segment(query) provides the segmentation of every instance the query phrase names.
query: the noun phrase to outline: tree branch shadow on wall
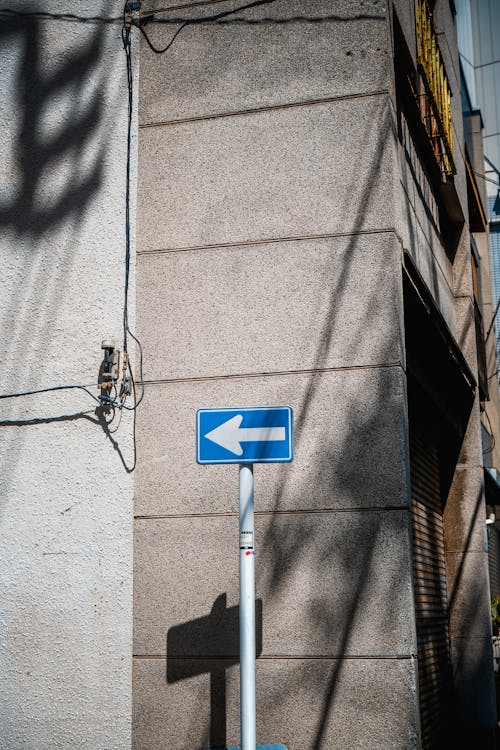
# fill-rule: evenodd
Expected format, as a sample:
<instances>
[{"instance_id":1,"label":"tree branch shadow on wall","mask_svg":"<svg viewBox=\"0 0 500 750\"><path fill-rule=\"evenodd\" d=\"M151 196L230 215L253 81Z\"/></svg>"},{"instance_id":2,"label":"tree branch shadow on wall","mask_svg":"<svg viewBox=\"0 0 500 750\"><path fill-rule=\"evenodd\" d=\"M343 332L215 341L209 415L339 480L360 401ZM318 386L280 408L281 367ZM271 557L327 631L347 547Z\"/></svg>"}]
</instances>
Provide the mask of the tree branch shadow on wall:
<instances>
[{"instance_id":1,"label":"tree branch shadow on wall","mask_svg":"<svg viewBox=\"0 0 500 750\"><path fill-rule=\"evenodd\" d=\"M15 186L10 200L0 202L0 225L14 230L18 235L37 237L56 228L71 219L80 219L102 183L104 165L103 160L106 143L102 146L88 167L82 168L84 154L103 115L103 99L95 95L83 107L78 92L82 93L97 68L103 49L103 23L97 23L93 34L85 43L69 51L63 63L48 74L44 68L43 31L38 16L2 16L0 27L0 43L4 49L19 47L20 55L15 91L18 126L14 149ZM71 110L60 114L60 126L54 134L48 135L50 108L64 94L73 94ZM69 165L66 182L47 196L47 185L61 160L67 161Z\"/></svg>"},{"instance_id":2,"label":"tree branch shadow on wall","mask_svg":"<svg viewBox=\"0 0 500 750\"><path fill-rule=\"evenodd\" d=\"M106 157L112 130L104 124L112 121L112 111L119 99L106 92L108 70L101 64L111 24L119 40L122 18L103 15L52 14L45 4L25 3L21 11L0 9L0 43L10 67L7 80L13 83L10 128L4 131L9 181L0 198L0 228L4 234L6 251L21 257L12 265L19 271L3 307L6 366L18 372L33 371L32 359L39 359L44 348L45 320L57 318L57 310L70 292L65 283L72 273L74 236L89 210L98 200L107 168ZM42 424L55 424L88 417L88 412L53 414L44 406L42 415L35 413L28 418L19 417L15 406L3 400L0 426L35 427ZM111 431L103 410L98 406L91 421L104 430L127 472L131 469ZM7 470L12 471L20 451L19 437L15 449L8 450L4 460ZM53 47L56 53L50 57L46 50ZM47 248L53 249L53 258L46 253ZM36 388L39 383L31 381L30 387ZM110 7L103 1L103 12Z\"/></svg>"},{"instance_id":3,"label":"tree branch shadow on wall","mask_svg":"<svg viewBox=\"0 0 500 750\"><path fill-rule=\"evenodd\" d=\"M385 15L378 13L351 13L351 15L314 13L313 7L310 12L282 17L262 16L258 17L240 16L235 15L258 8L265 10L269 7L278 4L281 0L255 0L245 3L231 3L226 0L225 6L233 5L232 9L225 8L216 13L212 13L210 4L206 6L207 15L199 15L203 8L194 7L190 10L194 15L187 15L189 8L181 8L185 15L172 15L165 17L160 16L160 13L178 13L179 9L173 6L162 11L145 10L142 19L143 25L160 26L178 26L182 27L209 24L228 26L288 25L299 22L305 22L313 24L322 24L330 22L345 23L362 20L385 20ZM175 37L179 32L179 28L175 32Z\"/></svg>"},{"instance_id":4,"label":"tree branch shadow on wall","mask_svg":"<svg viewBox=\"0 0 500 750\"><path fill-rule=\"evenodd\" d=\"M4 329L8 330L6 359L8 366L15 357L16 370L23 367L23 348L15 344L25 323L23 316L31 301L27 295L31 295L36 303L40 318L46 309L57 309L59 299L49 297L55 278L67 271L71 263L71 244L65 248L59 236L53 249L54 263L47 274L46 260L37 249L47 245L55 232L63 226L68 226L69 238L97 194L103 178L106 139L96 148L92 149L92 141L99 132L104 112L102 95L103 84L96 77L103 50L104 32L102 22L89 32L87 27L84 35L68 35L67 49L58 50L57 63L46 54L46 35L52 30L49 17L43 25L33 7L33 15L16 15L0 13L0 42L9 65L16 67L6 80L13 83L10 128L3 132L9 181L0 199L0 227L4 229L5 247L13 255L19 252L26 258L19 283L10 290L11 301L3 309ZM58 280L63 289L63 277Z\"/></svg>"}]
</instances>

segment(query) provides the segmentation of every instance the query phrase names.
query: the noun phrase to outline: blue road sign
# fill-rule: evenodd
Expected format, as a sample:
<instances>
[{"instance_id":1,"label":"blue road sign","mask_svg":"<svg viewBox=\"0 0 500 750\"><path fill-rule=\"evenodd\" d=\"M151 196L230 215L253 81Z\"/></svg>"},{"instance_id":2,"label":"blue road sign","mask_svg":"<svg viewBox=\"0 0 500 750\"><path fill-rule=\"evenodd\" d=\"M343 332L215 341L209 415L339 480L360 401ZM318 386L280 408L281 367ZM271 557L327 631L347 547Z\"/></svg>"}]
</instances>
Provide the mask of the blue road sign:
<instances>
[{"instance_id":1,"label":"blue road sign","mask_svg":"<svg viewBox=\"0 0 500 750\"><path fill-rule=\"evenodd\" d=\"M197 413L197 428L196 432L197 452L197 462L201 464L244 464L266 462L290 462L293 458L293 413L290 407L247 407L243 408L200 409Z\"/></svg>"}]
</instances>

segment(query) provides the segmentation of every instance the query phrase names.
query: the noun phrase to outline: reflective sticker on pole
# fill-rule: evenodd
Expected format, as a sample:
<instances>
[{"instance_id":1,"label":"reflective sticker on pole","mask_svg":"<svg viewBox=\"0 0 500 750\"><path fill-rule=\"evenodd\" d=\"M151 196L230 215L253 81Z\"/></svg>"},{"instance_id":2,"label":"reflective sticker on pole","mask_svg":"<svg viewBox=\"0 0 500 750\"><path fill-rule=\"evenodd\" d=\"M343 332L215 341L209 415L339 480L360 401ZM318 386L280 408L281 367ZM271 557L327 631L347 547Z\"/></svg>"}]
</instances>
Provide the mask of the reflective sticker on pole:
<instances>
[{"instance_id":1,"label":"reflective sticker on pole","mask_svg":"<svg viewBox=\"0 0 500 750\"><path fill-rule=\"evenodd\" d=\"M254 536L252 531L248 531L240 530L240 549L244 549L253 548L254 544L253 540L253 536Z\"/></svg>"}]
</instances>

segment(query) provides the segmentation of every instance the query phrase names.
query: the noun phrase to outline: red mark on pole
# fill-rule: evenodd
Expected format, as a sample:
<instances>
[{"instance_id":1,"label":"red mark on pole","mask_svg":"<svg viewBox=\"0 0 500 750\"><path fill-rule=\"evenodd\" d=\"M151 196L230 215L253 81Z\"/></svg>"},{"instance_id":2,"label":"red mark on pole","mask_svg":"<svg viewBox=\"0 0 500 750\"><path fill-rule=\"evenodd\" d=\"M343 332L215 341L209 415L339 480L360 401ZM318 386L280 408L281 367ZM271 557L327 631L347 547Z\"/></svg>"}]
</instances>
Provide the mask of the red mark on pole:
<instances>
[{"instance_id":1,"label":"red mark on pole","mask_svg":"<svg viewBox=\"0 0 500 750\"><path fill-rule=\"evenodd\" d=\"M247 557L248 556L252 554L252 550L247 550L246 553Z\"/></svg>"}]
</instances>

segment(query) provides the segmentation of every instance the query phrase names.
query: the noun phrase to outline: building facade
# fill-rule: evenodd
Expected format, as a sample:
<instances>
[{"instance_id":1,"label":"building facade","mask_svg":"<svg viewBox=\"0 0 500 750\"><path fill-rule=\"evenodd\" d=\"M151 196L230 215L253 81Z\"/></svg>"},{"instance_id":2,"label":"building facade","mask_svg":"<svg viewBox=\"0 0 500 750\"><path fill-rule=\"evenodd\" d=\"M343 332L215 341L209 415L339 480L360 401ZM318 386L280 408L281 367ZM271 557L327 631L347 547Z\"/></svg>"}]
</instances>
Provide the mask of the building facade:
<instances>
[{"instance_id":1,"label":"building facade","mask_svg":"<svg viewBox=\"0 0 500 750\"><path fill-rule=\"evenodd\" d=\"M489 744L496 721L493 699L480 402L487 399L479 381L467 181L454 8L448 1L395 3L269 2L245 7L231 2L194 4L165 10L161 3L143 5L144 32L141 51L139 135L137 306L146 359L147 397L138 419L139 462L135 485L134 740L136 748L238 745L238 675L229 611L237 605L236 532L236 472L229 467L198 467L194 462L194 417L197 407L282 404L293 406L297 422L295 459L292 466L257 469L257 596L262 599L262 640L258 666L258 741L282 741L289 747L443 747L455 730L458 741ZM220 626L221 638L190 637L211 617ZM186 642L172 637L184 628Z\"/></svg>"},{"instance_id":2,"label":"building facade","mask_svg":"<svg viewBox=\"0 0 500 750\"><path fill-rule=\"evenodd\" d=\"M91 415L63 400L60 413L43 393L43 414L19 397L1 425L10 437L4 467L14 467L3 524L9 625L2 647L8 668L1 687L7 699L8 747L160 750L229 747L239 745L237 468L196 465L195 417L198 407L292 406L295 420L295 456L292 464L255 466L257 627L257 742L281 742L290 750L343 748L397 750L493 746L495 722L481 413L487 401L474 258L477 206L465 148L455 10L450 0L283 0L183 2L148 0L124 18L131 35L132 63L129 296L143 353L144 398L132 415L116 400ZM33 384L94 383L101 359L100 340L112 335L122 349L128 94L122 36L122 6L63 4L54 11L35 7L33 16L0 14L11 52L5 133L9 133L7 230L6 319L33 278L22 337L6 336L12 368L1 392L28 391ZM38 139L50 125L55 141L34 192L28 164L39 164ZM16 353L39 327L43 333L24 370L26 380L18 385ZM68 191L38 219L48 178ZM27 139L38 95L38 69L46 88L33 141ZM69 331L79 331L75 357L60 357ZM50 266L42 281L31 264L37 257ZM49 291L46 320L39 321L39 297ZM18 212L15 197L20 183L27 195ZM139 391L139 353L130 350ZM31 524L31 496L39 514Z\"/></svg>"}]
</instances>

